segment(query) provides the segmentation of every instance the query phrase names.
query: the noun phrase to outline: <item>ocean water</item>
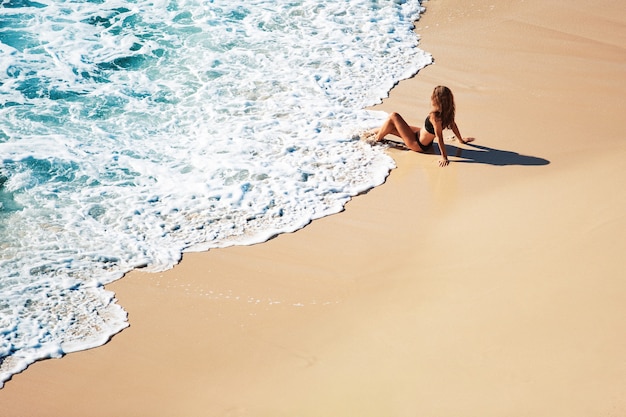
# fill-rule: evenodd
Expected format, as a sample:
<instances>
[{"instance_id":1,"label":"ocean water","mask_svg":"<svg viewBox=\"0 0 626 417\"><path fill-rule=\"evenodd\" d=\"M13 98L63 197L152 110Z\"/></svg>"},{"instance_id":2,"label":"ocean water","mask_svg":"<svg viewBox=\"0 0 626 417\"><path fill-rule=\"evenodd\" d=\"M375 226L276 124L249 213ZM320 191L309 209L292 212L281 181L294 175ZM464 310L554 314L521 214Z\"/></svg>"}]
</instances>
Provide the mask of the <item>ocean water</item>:
<instances>
[{"instance_id":1,"label":"ocean water","mask_svg":"<svg viewBox=\"0 0 626 417\"><path fill-rule=\"evenodd\" d=\"M314 219L340 211L352 196L382 183L394 164L381 147L371 147L358 140L357 131L378 125L387 115L363 109L380 101L398 80L411 76L431 62L431 56L418 49L413 24L423 10L419 0L0 0L0 385L34 361L100 345L127 326L126 313L104 286L137 266L156 271L171 268L185 251L261 242L277 234L298 230Z\"/></svg>"}]
</instances>

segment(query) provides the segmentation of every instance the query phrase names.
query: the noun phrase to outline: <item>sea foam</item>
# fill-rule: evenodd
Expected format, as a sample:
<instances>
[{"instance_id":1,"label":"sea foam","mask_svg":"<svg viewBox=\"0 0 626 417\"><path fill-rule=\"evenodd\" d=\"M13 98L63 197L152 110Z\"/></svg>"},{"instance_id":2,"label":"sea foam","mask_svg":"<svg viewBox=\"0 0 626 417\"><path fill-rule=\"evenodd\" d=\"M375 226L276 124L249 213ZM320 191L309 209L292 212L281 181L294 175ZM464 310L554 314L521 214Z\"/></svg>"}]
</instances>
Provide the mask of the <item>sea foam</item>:
<instances>
[{"instance_id":1,"label":"sea foam","mask_svg":"<svg viewBox=\"0 0 626 417\"><path fill-rule=\"evenodd\" d=\"M104 286L137 266L156 271L172 267L185 251L261 242L279 233L297 230L316 218L339 212L351 197L383 182L394 163L380 147L371 147L357 140L354 132L380 124L386 114L362 109L380 101L398 80L412 76L432 59L418 48L413 25L422 9L419 0L250 1L216 0L108 0L98 1L4 0L0 8L0 222L0 383L36 360L101 345L127 325L126 314Z\"/></svg>"}]
</instances>

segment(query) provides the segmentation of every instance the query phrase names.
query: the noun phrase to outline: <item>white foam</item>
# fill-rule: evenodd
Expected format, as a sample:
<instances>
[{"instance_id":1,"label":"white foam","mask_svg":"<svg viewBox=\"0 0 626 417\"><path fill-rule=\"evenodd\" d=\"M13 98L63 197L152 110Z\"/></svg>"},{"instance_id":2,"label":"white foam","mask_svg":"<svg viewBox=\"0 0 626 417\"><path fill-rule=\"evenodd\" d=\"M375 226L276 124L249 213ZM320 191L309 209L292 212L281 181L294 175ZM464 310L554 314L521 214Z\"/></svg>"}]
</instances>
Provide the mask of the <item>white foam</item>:
<instances>
[{"instance_id":1,"label":"white foam","mask_svg":"<svg viewBox=\"0 0 626 417\"><path fill-rule=\"evenodd\" d=\"M35 360L99 345L127 325L125 313L102 287L132 268L145 265L152 271L167 269L179 261L182 251L261 242L276 234L297 230L316 218L339 212L351 197L383 182L394 162L380 149L360 142L353 132L380 124L386 114L361 109L378 102L399 79L408 77L432 60L418 48L411 24L421 10L418 0L396 1L347 0L328 2L224 1L135 1L115 0L102 3L63 3L40 1L44 8L0 8L0 18L15 22L15 31L27 33L31 44L8 41L0 46L4 58L0 65L0 154L4 160L1 186L0 242L0 336L0 382Z\"/></svg>"}]
</instances>

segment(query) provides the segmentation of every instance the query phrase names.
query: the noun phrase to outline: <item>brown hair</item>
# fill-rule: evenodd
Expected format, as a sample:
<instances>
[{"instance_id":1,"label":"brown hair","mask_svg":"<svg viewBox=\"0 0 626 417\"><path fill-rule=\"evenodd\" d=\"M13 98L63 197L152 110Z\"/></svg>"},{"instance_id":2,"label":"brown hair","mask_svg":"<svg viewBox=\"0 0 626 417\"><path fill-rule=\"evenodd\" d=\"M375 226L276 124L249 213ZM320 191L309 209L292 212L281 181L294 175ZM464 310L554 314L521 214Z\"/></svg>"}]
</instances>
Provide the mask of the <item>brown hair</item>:
<instances>
[{"instance_id":1,"label":"brown hair","mask_svg":"<svg viewBox=\"0 0 626 417\"><path fill-rule=\"evenodd\" d=\"M436 117L440 119L442 123L442 128L449 128L454 124L455 116L455 106L453 94L449 88L444 86L438 86L434 88L431 98L437 110L435 113Z\"/></svg>"}]
</instances>

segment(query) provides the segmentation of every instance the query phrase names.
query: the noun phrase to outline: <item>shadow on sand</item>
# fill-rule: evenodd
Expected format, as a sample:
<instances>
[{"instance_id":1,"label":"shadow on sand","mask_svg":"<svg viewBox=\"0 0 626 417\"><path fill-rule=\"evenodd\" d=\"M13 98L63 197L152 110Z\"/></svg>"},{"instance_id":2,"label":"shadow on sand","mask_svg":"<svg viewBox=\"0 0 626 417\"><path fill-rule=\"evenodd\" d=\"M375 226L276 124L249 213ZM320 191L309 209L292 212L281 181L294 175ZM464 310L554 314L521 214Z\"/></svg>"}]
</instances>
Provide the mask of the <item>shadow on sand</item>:
<instances>
[{"instance_id":1,"label":"shadow on sand","mask_svg":"<svg viewBox=\"0 0 626 417\"><path fill-rule=\"evenodd\" d=\"M449 155L454 155L461 159L455 162L478 163L500 166L518 165L527 166L538 166L547 165L551 162L543 158L533 156L523 155L515 152L496 149L481 145L470 143L465 148L461 148L447 145L447 150Z\"/></svg>"},{"instance_id":2,"label":"shadow on sand","mask_svg":"<svg viewBox=\"0 0 626 417\"><path fill-rule=\"evenodd\" d=\"M453 161L456 163L477 163L498 166L508 166L512 165L531 166L538 166L547 165L551 162L541 157L522 155L515 152L496 149L485 146L469 143L463 148L451 145L446 145L447 154L460 159ZM385 140L382 142L393 148L401 150L409 150L404 144L390 140Z\"/></svg>"}]
</instances>

